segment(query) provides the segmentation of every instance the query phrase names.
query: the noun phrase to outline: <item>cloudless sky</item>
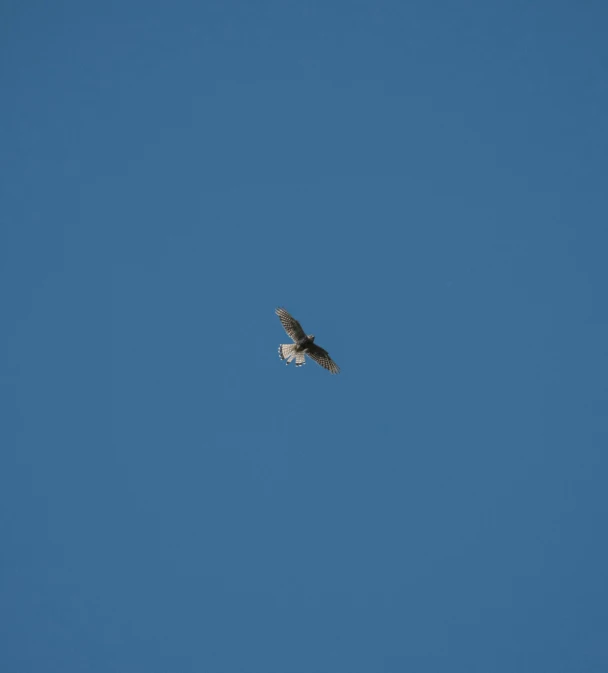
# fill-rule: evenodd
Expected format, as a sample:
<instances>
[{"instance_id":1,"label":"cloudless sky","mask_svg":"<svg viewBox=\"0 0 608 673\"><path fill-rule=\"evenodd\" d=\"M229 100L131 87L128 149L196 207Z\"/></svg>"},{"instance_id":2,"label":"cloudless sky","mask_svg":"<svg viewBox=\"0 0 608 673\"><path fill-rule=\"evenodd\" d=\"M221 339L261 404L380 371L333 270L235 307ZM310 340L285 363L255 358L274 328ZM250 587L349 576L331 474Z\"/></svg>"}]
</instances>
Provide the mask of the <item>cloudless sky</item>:
<instances>
[{"instance_id":1,"label":"cloudless sky","mask_svg":"<svg viewBox=\"0 0 608 673\"><path fill-rule=\"evenodd\" d=\"M541 1L483 2L257 0L65 2L6 0L0 9L0 355L0 670L10 673L358 673L412 671L419 673L583 673L608 671L608 403L607 234L608 216L608 8L604 2ZM312 362L297 370L280 362L276 347L288 341L273 310L284 305L334 358L343 371L335 377Z\"/></svg>"}]
</instances>

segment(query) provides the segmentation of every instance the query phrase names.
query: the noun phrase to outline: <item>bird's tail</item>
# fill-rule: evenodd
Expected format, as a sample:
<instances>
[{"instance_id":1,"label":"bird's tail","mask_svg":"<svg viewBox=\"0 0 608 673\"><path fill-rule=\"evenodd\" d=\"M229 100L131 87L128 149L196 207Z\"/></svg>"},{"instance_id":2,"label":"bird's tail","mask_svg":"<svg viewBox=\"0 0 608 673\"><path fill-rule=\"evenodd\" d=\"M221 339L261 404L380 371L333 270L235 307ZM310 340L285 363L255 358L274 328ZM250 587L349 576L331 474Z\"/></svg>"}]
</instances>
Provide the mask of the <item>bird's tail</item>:
<instances>
[{"instance_id":1,"label":"bird's tail","mask_svg":"<svg viewBox=\"0 0 608 673\"><path fill-rule=\"evenodd\" d=\"M289 364L296 357L296 365L298 365L299 355L296 351L296 344L280 344L278 350L279 356L281 360L286 360L286 364Z\"/></svg>"}]
</instances>

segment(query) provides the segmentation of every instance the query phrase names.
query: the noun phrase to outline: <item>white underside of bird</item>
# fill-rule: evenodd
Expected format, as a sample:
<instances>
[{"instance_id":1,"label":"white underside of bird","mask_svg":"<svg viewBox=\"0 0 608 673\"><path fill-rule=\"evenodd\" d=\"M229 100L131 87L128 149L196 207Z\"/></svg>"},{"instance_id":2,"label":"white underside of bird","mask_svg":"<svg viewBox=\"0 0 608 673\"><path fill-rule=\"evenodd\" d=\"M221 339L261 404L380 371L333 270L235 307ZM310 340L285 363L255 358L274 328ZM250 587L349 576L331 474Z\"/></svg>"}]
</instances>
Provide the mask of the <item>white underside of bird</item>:
<instances>
[{"instance_id":1,"label":"white underside of bird","mask_svg":"<svg viewBox=\"0 0 608 673\"><path fill-rule=\"evenodd\" d=\"M297 345L295 344L280 344L278 350L280 359L285 360L287 365L291 363L295 358L295 367L303 366L306 362L305 357L305 351L297 351Z\"/></svg>"}]
</instances>

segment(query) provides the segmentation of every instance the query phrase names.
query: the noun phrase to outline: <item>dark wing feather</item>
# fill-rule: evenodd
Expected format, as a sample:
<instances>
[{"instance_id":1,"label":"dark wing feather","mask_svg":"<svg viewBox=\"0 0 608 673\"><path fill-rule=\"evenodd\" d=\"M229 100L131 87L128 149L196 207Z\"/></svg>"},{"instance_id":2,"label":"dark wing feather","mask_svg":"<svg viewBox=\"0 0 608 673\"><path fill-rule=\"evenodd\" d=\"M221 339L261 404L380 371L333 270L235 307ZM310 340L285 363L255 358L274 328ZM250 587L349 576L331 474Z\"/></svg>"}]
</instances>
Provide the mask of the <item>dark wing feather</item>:
<instances>
[{"instance_id":1,"label":"dark wing feather","mask_svg":"<svg viewBox=\"0 0 608 673\"><path fill-rule=\"evenodd\" d=\"M307 354L316 362L333 374L339 373L340 369L336 363L331 358L326 350L316 344L312 344L307 350Z\"/></svg>"},{"instance_id":2,"label":"dark wing feather","mask_svg":"<svg viewBox=\"0 0 608 673\"><path fill-rule=\"evenodd\" d=\"M279 307L275 311L279 318L286 332L293 341L296 342L307 337L299 322L292 317L284 308Z\"/></svg>"}]
</instances>

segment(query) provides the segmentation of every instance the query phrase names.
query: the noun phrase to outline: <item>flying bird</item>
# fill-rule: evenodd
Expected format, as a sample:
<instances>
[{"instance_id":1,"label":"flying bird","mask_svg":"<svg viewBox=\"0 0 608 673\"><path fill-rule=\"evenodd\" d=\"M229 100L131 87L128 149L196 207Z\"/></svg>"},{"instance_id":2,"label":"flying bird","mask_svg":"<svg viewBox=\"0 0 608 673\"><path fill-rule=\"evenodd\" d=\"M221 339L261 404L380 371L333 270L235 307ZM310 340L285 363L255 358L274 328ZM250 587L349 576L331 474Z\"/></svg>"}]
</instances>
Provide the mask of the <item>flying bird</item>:
<instances>
[{"instance_id":1,"label":"flying bird","mask_svg":"<svg viewBox=\"0 0 608 673\"><path fill-rule=\"evenodd\" d=\"M288 336L295 342L291 344L281 344L278 349L280 360L286 360L287 366L294 358L296 367L301 366L305 364L305 355L307 355L323 367L328 370L333 374L337 374L340 370L338 366L332 359L327 351L314 343L315 336L306 334L298 321L293 318L284 308L279 307L275 311L279 318Z\"/></svg>"}]
</instances>

